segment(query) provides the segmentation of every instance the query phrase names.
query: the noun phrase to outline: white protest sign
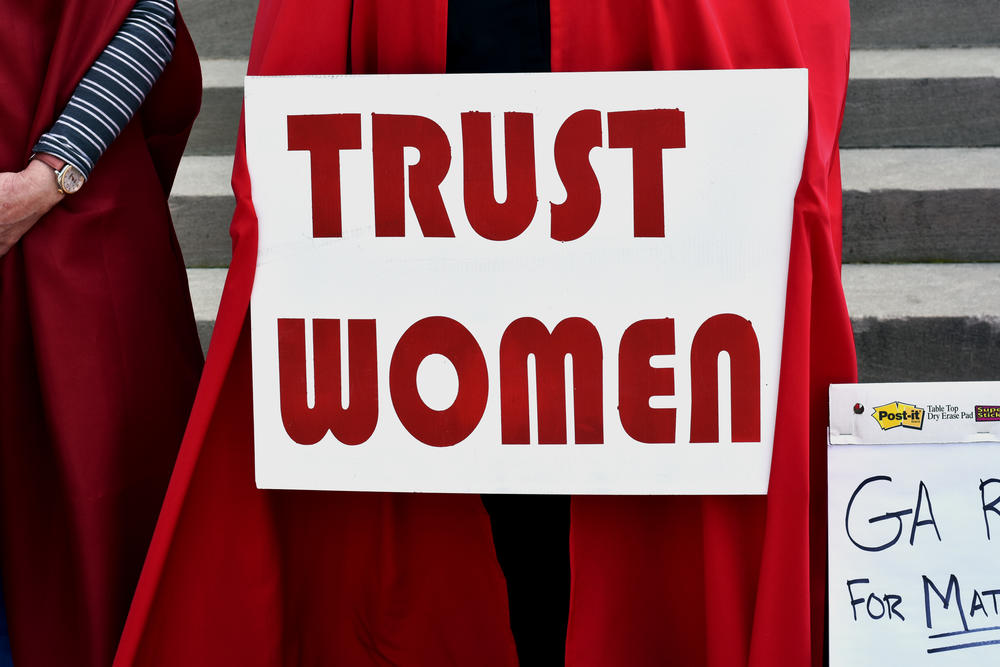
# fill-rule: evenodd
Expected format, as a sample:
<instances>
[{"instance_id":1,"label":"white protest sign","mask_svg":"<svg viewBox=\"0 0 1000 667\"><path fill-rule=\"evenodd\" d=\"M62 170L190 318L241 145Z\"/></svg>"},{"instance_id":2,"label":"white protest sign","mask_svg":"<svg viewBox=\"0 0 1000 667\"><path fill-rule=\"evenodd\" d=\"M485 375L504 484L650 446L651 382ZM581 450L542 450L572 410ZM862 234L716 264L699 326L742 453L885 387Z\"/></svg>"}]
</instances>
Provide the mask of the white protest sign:
<instances>
[{"instance_id":1,"label":"white protest sign","mask_svg":"<svg viewBox=\"0 0 1000 667\"><path fill-rule=\"evenodd\" d=\"M829 573L830 665L836 667L1000 664L1000 464L1000 382L912 383L832 386L830 391L829 502Z\"/></svg>"},{"instance_id":2,"label":"white protest sign","mask_svg":"<svg viewBox=\"0 0 1000 667\"><path fill-rule=\"evenodd\" d=\"M800 176L807 131L806 70L311 77L249 77L246 82L246 151L260 235L251 311L256 484L263 488L457 492L766 494L776 410L793 200Z\"/></svg>"}]
</instances>

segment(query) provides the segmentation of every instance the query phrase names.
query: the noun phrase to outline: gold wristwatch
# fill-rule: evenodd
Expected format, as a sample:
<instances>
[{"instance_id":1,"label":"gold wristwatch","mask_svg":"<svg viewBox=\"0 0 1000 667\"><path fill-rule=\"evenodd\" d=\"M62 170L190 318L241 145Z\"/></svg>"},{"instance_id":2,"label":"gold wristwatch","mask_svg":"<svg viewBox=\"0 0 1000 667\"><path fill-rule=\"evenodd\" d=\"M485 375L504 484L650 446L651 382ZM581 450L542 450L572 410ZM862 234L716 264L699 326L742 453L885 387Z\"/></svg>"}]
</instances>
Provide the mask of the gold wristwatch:
<instances>
[{"instance_id":1,"label":"gold wristwatch","mask_svg":"<svg viewBox=\"0 0 1000 667\"><path fill-rule=\"evenodd\" d=\"M80 170L70 163L64 162L61 166L53 162L55 157L42 153L31 155L31 159L36 159L50 167L54 171L55 175L57 188L60 194L66 195L73 194L79 191L86 181L86 177Z\"/></svg>"}]
</instances>

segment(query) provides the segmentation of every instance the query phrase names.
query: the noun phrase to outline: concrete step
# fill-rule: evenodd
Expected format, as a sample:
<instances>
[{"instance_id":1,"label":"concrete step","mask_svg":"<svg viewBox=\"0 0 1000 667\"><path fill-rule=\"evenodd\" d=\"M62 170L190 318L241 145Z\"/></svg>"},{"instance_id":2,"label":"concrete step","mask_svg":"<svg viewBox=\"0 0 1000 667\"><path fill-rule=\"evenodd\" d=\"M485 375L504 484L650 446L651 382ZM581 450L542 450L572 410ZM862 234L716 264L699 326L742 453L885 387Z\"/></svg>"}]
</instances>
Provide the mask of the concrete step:
<instances>
[{"instance_id":1,"label":"concrete step","mask_svg":"<svg viewBox=\"0 0 1000 667\"><path fill-rule=\"evenodd\" d=\"M843 199L843 254L846 262L979 262L1000 261L1000 190L973 189L930 191L896 190L889 189L870 192L845 191Z\"/></svg>"},{"instance_id":2,"label":"concrete step","mask_svg":"<svg viewBox=\"0 0 1000 667\"><path fill-rule=\"evenodd\" d=\"M843 148L905 147L1000 146L1000 78L857 79L850 81L840 142Z\"/></svg>"},{"instance_id":3,"label":"concrete step","mask_svg":"<svg viewBox=\"0 0 1000 667\"><path fill-rule=\"evenodd\" d=\"M972 149L875 149L845 150L841 151L844 192L844 262L852 262L1000 261L1000 236L996 232L1000 218L1000 150L993 148Z\"/></svg>"},{"instance_id":4,"label":"concrete step","mask_svg":"<svg viewBox=\"0 0 1000 667\"><path fill-rule=\"evenodd\" d=\"M852 148L875 147L939 147L1000 145L1000 48L973 48L969 49L883 50L853 49L851 56L850 80L840 146Z\"/></svg>"},{"instance_id":5,"label":"concrete step","mask_svg":"<svg viewBox=\"0 0 1000 667\"><path fill-rule=\"evenodd\" d=\"M852 48L909 48L993 46L1000 45L1000 9L996 0L851 0Z\"/></svg>"},{"instance_id":6,"label":"concrete step","mask_svg":"<svg viewBox=\"0 0 1000 667\"><path fill-rule=\"evenodd\" d=\"M911 265L845 265L841 273L853 326L860 382L993 380L1000 376L1000 264L915 264Z\"/></svg>"},{"instance_id":7,"label":"concrete step","mask_svg":"<svg viewBox=\"0 0 1000 667\"><path fill-rule=\"evenodd\" d=\"M909 266L845 266L843 270L844 285L852 320L858 357L860 379L865 382L975 380L995 379L1000 373L1000 274L1000 264L928 264ZM226 274L225 269L189 269L188 274L203 346L207 349Z\"/></svg>"},{"instance_id":8,"label":"concrete step","mask_svg":"<svg viewBox=\"0 0 1000 667\"><path fill-rule=\"evenodd\" d=\"M231 242L228 231L235 205L234 197L228 196L174 196L169 199L170 209L175 228L187 266L191 268L220 267L227 267L231 260Z\"/></svg>"},{"instance_id":9,"label":"concrete step","mask_svg":"<svg viewBox=\"0 0 1000 667\"><path fill-rule=\"evenodd\" d=\"M886 319L876 318L852 319L860 382L918 382L996 380L1000 375L1000 322L995 318L936 318L914 317L902 319Z\"/></svg>"},{"instance_id":10,"label":"concrete step","mask_svg":"<svg viewBox=\"0 0 1000 667\"><path fill-rule=\"evenodd\" d=\"M865 192L880 190L943 190L966 189L994 189L1000 187L1000 148L913 148L909 149L841 149L842 184L845 191L853 190Z\"/></svg>"},{"instance_id":11,"label":"concrete step","mask_svg":"<svg viewBox=\"0 0 1000 667\"><path fill-rule=\"evenodd\" d=\"M212 322L216 318L228 269L221 268L203 269L196 269L188 268L187 273L190 291L196 320Z\"/></svg>"},{"instance_id":12,"label":"concrete step","mask_svg":"<svg viewBox=\"0 0 1000 667\"><path fill-rule=\"evenodd\" d=\"M180 4L180 10L194 40L198 52L201 58L237 58L245 60L249 55L249 50L258 0L183 0Z\"/></svg>"},{"instance_id":13,"label":"concrete step","mask_svg":"<svg viewBox=\"0 0 1000 667\"><path fill-rule=\"evenodd\" d=\"M1000 148L974 149L862 149L841 151L844 188L844 262L1000 261L1000 152ZM230 255L228 228L234 205L229 183L233 158L226 156L185 156L170 201L175 226L189 267L227 267Z\"/></svg>"},{"instance_id":14,"label":"concrete step","mask_svg":"<svg viewBox=\"0 0 1000 667\"><path fill-rule=\"evenodd\" d=\"M1000 77L1000 48L994 47L976 48L875 49L854 48L851 52L850 73L851 80L870 79L921 79L936 78L940 79Z\"/></svg>"},{"instance_id":15,"label":"concrete step","mask_svg":"<svg viewBox=\"0 0 1000 667\"><path fill-rule=\"evenodd\" d=\"M850 314L855 318L901 319L915 317L968 318L981 318L1000 317L1000 263L938 263L934 264L868 265L843 265L842 280Z\"/></svg>"},{"instance_id":16,"label":"concrete step","mask_svg":"<svg viewBox=\"0 0 1000 667\"><path fill-rule=\"evenodd\" d=\"M235 151L236 141L242 105L242 88L222 87L208 88L203 89L201 111L195 122L185 150L185 155L232 155Z\"/></svg>"},{"instance_id":17,"label":"concrete step","mask_svg":"<svg viewBox=\"0 0 1000 667\"><path fill-rule=\"evenodd\" d=\"M203 88L243 88L243 80L248 68L248 61L244 58L210 58L202 57L200 61Z\"/></svg>"},{"instance_id":18,"label":"concrete step","mask_svg":"<svg viewBox=\"0 0 1000 667\"><path fill-rule=\"evenodd\" d=\"M231 196L231 187L230 182L234 158L232 154L209 156L185 155L180 162L171 193L171 197L206 197Z\"/></svg>"}]
</instances>

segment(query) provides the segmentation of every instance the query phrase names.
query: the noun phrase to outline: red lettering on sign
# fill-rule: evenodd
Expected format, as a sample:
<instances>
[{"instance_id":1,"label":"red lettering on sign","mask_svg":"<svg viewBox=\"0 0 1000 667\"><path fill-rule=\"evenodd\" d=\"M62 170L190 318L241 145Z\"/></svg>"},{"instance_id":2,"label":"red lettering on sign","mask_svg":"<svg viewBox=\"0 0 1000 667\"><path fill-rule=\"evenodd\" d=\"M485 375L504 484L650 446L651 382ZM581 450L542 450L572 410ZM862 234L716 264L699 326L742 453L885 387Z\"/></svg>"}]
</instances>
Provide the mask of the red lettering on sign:
<instances>
[{"instance_id":1,"label":"red lettering on sign","mask_svg":"<svg viewBox=\"0 0 1000 667\"><path fill-rule=\"evenodd\" d=\"M404 147L416 147L420 154L418 162L409 167L409 197L423 234L427 237L455 237L439 188L448 171L451 161L451 147L447 136L440 126L432 120L421 116L407 115L372 114L375 233L377 237L404 237L405 202L404 197Z\"/></svg>"},{"instance_id":2,"label":"red lettering on sign","mask_svg":"<svg viewBox=\"0 0 1000 667\"><path fill-rule=\"evenodd\" d=\"M566 357L571 358L575 443L603 444L603 345L597 329L586 318L565 318L551 332L536 318L524 317L511 322L502 335L499 348L501 443L530 444L528 358L535 358L539 444L567 444ZM315 402L310 408L306 396L305 320L278 318L278 354L281 416L287 434L297 443L309 445L320 441L329 430L343 444L358 445L373 435L378 419L378 393L376 331L375 320L348 320L349 406L342 406L340 319L313 319ZM443 448L463 441L478 427L486 408L490 383L484 353L472 333L463 324L446 317L427 317L409 327L397 343L390 362L389 383L392 402L401 424L420 442ZM723 351L730 357L732 442L760 442L760 350L752 322L732 313L711 316L698 328L691 346L691 443L719 443L719 402L718 359ZM650 407L651 397L675 395L675 369L651 366L651 357L675 354L675 324L672 318L636 321L623 332L618 352L619 415L624 431L635 441L645 443L672 443L676 441L676 409ZM423 401L417 387L416 373L423 359L436 353L447 357L457 371L459 384L456 400L445 410L434 410Z\"/></svg>"},{"instance_id":3,"label":"red lettering on sign","mask_svg":"<svg viewBox=\"0 0 1000 667\"><path fill-rule=\"evenodd\" d=\"M348 369L349 394L348 407L344 408L342 402L340 319L313 319L314 380L315 398L313 407L308 407L306 383L305 321L301 319L278 319L278 350L280 410L284 427L290 438L299 444L310 445L317 443L330 431L342 444L353 445L363 443L373 434L378 418L378 405L376 331L375 320L348 320Z\"/></svg>"},{"instance_id":4,"label":"red lettering on sign","mask_svg":"<svg viewBox=\"0 0 1000 667\"><path fill-rule=\"evenodd\" d=\"M677 109L652 109L650 110L608 112L609 148L632 148L634 232L634 237L665 237L662 150L673 148L682 148L686 146L684 112Z\"/></svg>"},{"instance_id":5,"label":"red lettering on sign","mask_svg":"<svg viewBox=\"0 0 1000 667\"><path fill-rule=\"evenodd\" d=\"M575 442L583 444L603 443L603 352L600 337L594 325L582 318L569 318L559 323L551 333L540 320L525 317L514 321L506 328L500 344L501 439L503 444L529 444L528 355L535 357L538 412L538 435L540 444L567 444L565 373L565 359L568 354L572 357Z\"/></svg>"},{"instance_id":6,"label":"red lettering on sign","mask_svg":"<svg viewBox=\"0 0 1000 667\"><path fill-rule=\"evenodd\" d=\"M603 134L600 111L591 109L575 112L563 122L555 138L554 149L555 164L568 196L562 204L551 204L551 237L558 241L573 241L585 235L597 220L601 206L601 192L600 185L589 158L592 149L603 145Z\"/></svg>"},{"instance_id":7,"label":"red lettering on sign","mask_svg":"<svg viewBox=\"0 0 1000 667\"><path fill-rule=\"evenodd\" d=\"M718 359L721 352L726 351L730 359L732 442L760 442L760 357L759 344L751 321L734 314L720 314L712 317L702 324L696 333L691 347L691 366L692 400L690 442L695 443L714 443L719 441L719 425L718 414L719 400Z\"/></svg>"},{"instance_id":8,"label":"red lettering on sign","mask_svg":"<svg viewBox=\"0 0 1000 667\"><path fill-rule=\"evenodd\" d=\"M504 112L504 132L507 196L503 204L496 201L493 179L493 161L491 137L491 113L467 112L462 114L464 189L465 210L471 227L481 236L489 240L502 241L513 239L525 231L534 217L538 201L536 190L533 118L531 113Z\"/></svg>"},{"instance_id":9,"label":"red lettering on sign","mask_svg":"<svg viewBox=\"0 0 1000 667\"><path fill-rule=\"evenodd\" d=\"M451 446L467 438L478 425L484 413L488 395L488 378L486 362L482 350L472 334L460 322L444 317L429 317L420 320L406 330L396 345L390 364L389 384L392 401L401 423L411 435L425 444L440 447ZM419 394L416 379L417 370L423 360L432 354L442 354L453 364L458 376L458 393L452 405L444 410L435 410L426 405Z\"/></svg>"},{"instance_id":10,"label":"red lettering on sign","mask_svg":"<svg viewBox=\"0 0 1000 667\"><path fill-rule=\"evenodd\" d=\"M329 114L325 115L297 115L287 117L288 151L310 151L313 237L340 237L342 233L341 184L340 173L340 151L361 149L361 114Z\"/></svg>"},{"instance_id":11,"label":"red lettering on sign","mask_svg":"<svg viewBox=\"0 0 1000 667\"><path fill-rule=\"evenodd\" d=\"M401 237L405 235L406 173L409 179L409 198L424 237L455 237L440 190L451 164L451 143L445 131L432 119L416 115L372 114L372 149L375 225L376 237ZM463 145L464 205L469 224L481 237L496 241L510 240L522 234L531 223L538 206L533 117L530 113L504 112L504 137L507 195L504 202L497 202L493 186L493 164L490 113L472 111L461 114ZM662 150L685 147L685 114L676 108L608 112L608 147L632 149L634 237L665 237ZM554 163L567 193L563 203L551 205L551 238L570 242L584 236L593 226L601 210L601 187L590 160L590 151L604 144L600 110L586 109L570 114L557 131L553 149ZM341 237L340 150L361 149L360 114L288 116L288 150L310 150L313 208L313 235L317 237ZM404 148L417 148L420 159L405 171Z\"/></svg>"},{"instance_id":12,"label":"red lettering on sign","mask_svg":"<svg viewBox=\"0 0 1000 667\"><path fill-rule=\"evenodd\" d=\"M650 365L651 357L658 355L673 355L675 351L675 337L674 320L670 318L638 321L628 327L622 337L619 349L619 414L622 425L627 434L640 443L674 443L676 434L676 408L651 408L649 401L652 396L673 396L675 391L674 368L655 368Z\"/></svg>"}]
</instances>

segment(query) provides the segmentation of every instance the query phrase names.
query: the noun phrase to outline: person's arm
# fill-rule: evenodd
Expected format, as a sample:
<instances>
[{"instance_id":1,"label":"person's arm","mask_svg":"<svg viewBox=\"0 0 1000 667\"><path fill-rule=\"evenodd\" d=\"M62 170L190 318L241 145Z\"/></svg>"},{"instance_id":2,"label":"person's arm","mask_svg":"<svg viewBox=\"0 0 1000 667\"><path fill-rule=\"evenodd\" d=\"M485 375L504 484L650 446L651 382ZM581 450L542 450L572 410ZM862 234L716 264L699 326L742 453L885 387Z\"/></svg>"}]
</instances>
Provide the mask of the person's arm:
<instances>
[{"instance_id":1,"label":"person's arm","mask_svg":"<svg viewBox=\"0 0 1000 667\"><path fill-rule=\"evenodd\" d=\"M56 174L67 164L78 173L64 176L67 183L86 179L100 157L131 119L171 58L175 41L175 0L138 0L116 34L78 84L67 106L49 131L42 136L34 148L34 158L22 172L0 174L0 257L64 196Z\"/></svg>"}]
</instances>

